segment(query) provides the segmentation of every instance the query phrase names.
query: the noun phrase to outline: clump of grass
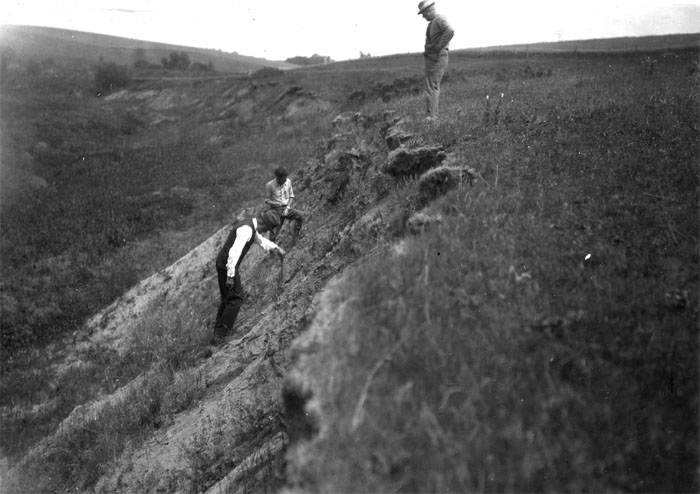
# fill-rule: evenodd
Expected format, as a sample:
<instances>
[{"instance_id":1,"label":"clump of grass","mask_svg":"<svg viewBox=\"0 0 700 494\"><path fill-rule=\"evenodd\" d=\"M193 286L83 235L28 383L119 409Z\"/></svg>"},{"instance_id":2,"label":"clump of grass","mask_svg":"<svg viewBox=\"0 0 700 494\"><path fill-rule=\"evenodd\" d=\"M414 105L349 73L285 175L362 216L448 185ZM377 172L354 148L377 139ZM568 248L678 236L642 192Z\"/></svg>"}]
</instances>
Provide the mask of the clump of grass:
<instances>
[{"instance_id":1,"label":"clump of grass","mask_svg":"<svg viewBox=\"0 0 700 494\"><path fill-rule=\"evenodd\" d=\"M34 462L24 467L16 486L10 486L10 492L72 490L84 491L90 489L118 456L125 446L133 441L140 442L148 433L162 424L160 416L164 391L172 378L172 374L166 369L161 367L148 374L147 378L129 390L123 399L102 409L93 416L85 417L81 424L72 426L69 433L62 433L55 438L42 459L41 464Z\"/></svg>"},{"instance_id":2,"label":"clump of grass","mask_svg":"<svg viewBox=\"0 0 700 494\"><path fill-rule=\"evenodd\" d=\"M169 422L173 414L185 409L204 392L206 387L193 367L198 363L198 353L209 333L197 312L162 306L156 307L134 328L125 355L118 355L114 352L94 351L85 356L85 364L66 374L60 386L61 394L57 412L70 413L76 406L88 401L100 390L121 395L82 419L81 425L70 425L55 436L46 456L42 456L40 465L31 462L22 471L22 488L32 487L40 491L52 490L56 488L86 490L93 486L125 448L132 448L149 435ZM57 425L52 419L50 423L28 424L44 433ZM22 437L28 437L15 423L10 429Z\"/></svg>"},{"instance_id":3,"label":"clump of grass","mask_svg":"<svg viewBox=\"0 0 700 494\"><path fill-rule=\"evenodd\" d=\"M283 460L281 448L264 452L256 451L267 440L275 440L273 432L280 428L280 416L278 410L264 410L252 408L248 405L232 401L222 405L215 416L208 415L200 424L197 433L193 435L192 441L182 447L180 453L185 460L186 468L175 470L160 471L155 467L157 474L141 483L142 490L163 489L192 492L203 492L211 488L233 471L238 471L235 481L240 482L245 490L249 489L258 492L274 492L281 487L281 471L283 467Z\"/></svg>"}]
</instances>

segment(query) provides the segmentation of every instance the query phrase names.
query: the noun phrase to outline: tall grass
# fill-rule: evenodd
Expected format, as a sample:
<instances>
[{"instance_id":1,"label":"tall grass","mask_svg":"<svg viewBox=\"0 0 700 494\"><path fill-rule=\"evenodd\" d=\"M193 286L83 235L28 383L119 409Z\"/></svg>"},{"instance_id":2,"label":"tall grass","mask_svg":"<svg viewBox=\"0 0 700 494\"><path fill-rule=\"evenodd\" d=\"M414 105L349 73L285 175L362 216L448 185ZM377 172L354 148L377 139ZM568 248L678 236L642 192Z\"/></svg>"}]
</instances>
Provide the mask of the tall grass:
<instances>
[{"instance_id":1,"label":"tall grass","mask_svg":"<svg viewBox=\"0 0 700 494\"><path fill-rule=\"evenodd\" d=\"M692 492L698 489L698 381L697 377L698 259L697 90L682 63L666 69L665 75L640 73L634 59L595 64L562 73L554 63L550 75L536 80L517 70L469 85L445 84L442 123L428 129L413 125L426 140L440 142L483 176L475 187L455 190L430 207L446 219L426 232L380 254L328 291L321 314L335 314L332 321L320 316L315 323L329 343L308 359L322 416L321 435L304 447L303 461L293 463L291 480L313 492L490 492L633 491ZM506 98L498 116L483 120L485 93Z\"/></svg>"},{"instance_id":2,"label":"tall grass","mask_svg":"<svg viewBox=\"0 0 700 494\"><path fill-rule=\"evenodd\" d=\"M137 324L129 336L124 355L94 349L84 357L81 365L67 372L59 382L61 403L56 407L55 415L47 418L48 422L32 423L34 431L29 433L10 421L3 423L7 447L22 441L25 448L35 434L40 437L57 429L42 463L30 462L24 471L23 488L31 488L41 492L52 490L89 490L126 448L133 448L155 431L171 422L174 414L188 408L192 402L202 396L206 388L194 367L199 361L198 353L210 333L202 320L206 315L191 309L192 304L180 309L155 303L148 316ZM71 419L70 431L62 434L56 427L55 419L62 419L66 412L81 413L79 405L89 401L97 390L107 394L114 393L112 400L92 413ZM31 476L31 469L40 469ZM17 453L9 448L6 453Z\"/></svg>"}]
</instances>

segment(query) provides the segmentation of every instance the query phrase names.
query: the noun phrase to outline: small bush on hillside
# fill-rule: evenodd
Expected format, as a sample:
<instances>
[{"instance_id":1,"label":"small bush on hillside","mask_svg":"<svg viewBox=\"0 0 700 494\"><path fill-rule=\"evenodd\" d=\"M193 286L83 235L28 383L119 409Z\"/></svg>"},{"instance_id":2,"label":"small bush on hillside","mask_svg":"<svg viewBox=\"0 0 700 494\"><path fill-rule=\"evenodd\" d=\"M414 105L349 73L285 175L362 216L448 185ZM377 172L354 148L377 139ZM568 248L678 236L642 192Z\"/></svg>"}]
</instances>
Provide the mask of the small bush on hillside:
<instances>
[{"instance_id":1,"label":"small bush on hillside","mask_svg":"<svg viewBox=\"0 0 700 494\"><path fill-rule=\"evenodd\" d=\"M214 72L214 67L213 62L209 61L207 63L197 62L193 62L189 68L191 71L200 72Z\"/></svg>"},{"instance_id":2,"label":"small bush on hillside","mask_svg":"<svg viewBox=\"0 0 700 494\"><path fill-rule=\"evenodd\" d=\"M532 67L528 64L523 71L523 77L528 78L535 78L548 77L552 75L552 71L551 68L539 67L540 66Z\"/></svg>"},{"instance_id":3,"label":"small bush on hillside","mask_svg":"<svg viewBox=\"0 0 700 494\"><path fill-rule=\"evenodd\" d=\"M265 78L283 75L284 71L282 69L271 67L265 67L258 70L252 74L252 78Z\"/></svg>"},{"instance_id":4,"label":"small bush on hillside","mask_svg":"<svg viewBox=\"0 0 700 494\"><path fill-rule=\"evenodd\" d=\"M119 65L113 62L101 63L95 74L95 85L97 90L103 92L110 92L115 89L127 86L130 82L130 78L127 67L123 65Z\"/></svg>"},{"instance_id":5,"label":"small bush on hillside","mask_svg":"<svg viewBox=\"0 0 700 494\"><path fill-rule=\"evenodd\" d=\"M298 56L286 59L287 62L302 66L315 65L333 62L333 60L329 57L315 54L310 57Z\"/></svg>"},{"instance_id":6,"label":"small bush on hillside","mask_svg":"<svg viewBox=\"0 0 700 494\"><path fill-rule=\"evenodd\" d=\"M146 60L137 60L133 62L133 64L134 68L141 69L151 69L158 68L162 67L160 65L149 62Z\"/></svg>"},{"instance_id":7,"label":"small bush on hillside","mask_svg":"<svg viewBox=\"0 0 700 494\"><path fill-rule=\"evenodd\" d=\"M191 66L191 62L187 53L183 52L171 52L168 58L164 57L160 60L164 68L174 70L186 70Z\"/></svg>"}]
</instances>

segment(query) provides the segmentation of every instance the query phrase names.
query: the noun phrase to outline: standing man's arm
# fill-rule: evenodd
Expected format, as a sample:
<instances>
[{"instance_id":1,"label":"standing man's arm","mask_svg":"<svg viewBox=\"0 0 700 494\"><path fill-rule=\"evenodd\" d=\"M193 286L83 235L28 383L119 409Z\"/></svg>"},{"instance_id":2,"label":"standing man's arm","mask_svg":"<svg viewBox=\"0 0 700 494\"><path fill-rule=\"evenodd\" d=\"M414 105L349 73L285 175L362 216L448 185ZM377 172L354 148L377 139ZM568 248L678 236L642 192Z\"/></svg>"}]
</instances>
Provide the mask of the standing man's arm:
<instances>
[{"instance_id":1,"label":"standing man's arm","mask_svg":"<svg viewBox=\"0 0 700 494\"><path fill-rule=\"evenodd\" d=\"M236 238L229 252L228 258L226 266L227 270L227 284L233 284L233 279L235 276L235 270L245 245L250 239L255 234L255 243L268 252L275 249L282 257L286 254L285 250L263 236L254 231L249 225L243 225L236 230Z\"/></svg>"},{"instance_id":2,"label":"standing man's arm","mask_svg":"<svg viewBox=\"0 0 700 494\"><path fill-rule=\"evenodd\" d=\"M261 235L256 232L255 235L255 243L259 245L261 248L267 252L275 250L281 255L285 255L285 251L279 246L273 242Z\"/></svg>"},{"instance_id":3,"label":"standing man's arm","mask_svg":"<svg viewBox=\"0 0 700 494\"><path fill-rule=\"evenodd\" d=\"M251 227L247 225L243 225L236 230L236 238L232 246L229 251L226 267L227 269L227 283L235 277L235 269L245 245L251 238L253 234L253 231Z\"/></svg>"},{"instance_id":4,"label":"standing man's arm","mask_svg":"<svg viewBox=\"0 0 700 494\"><path fill-rule=\"evenodd\" d=\"M438 41L439 52L448 47L450 42L454 35L454 29L452 28L444 17L440 17L441 25L441 35Z\"/></svg>"}]
</instances>

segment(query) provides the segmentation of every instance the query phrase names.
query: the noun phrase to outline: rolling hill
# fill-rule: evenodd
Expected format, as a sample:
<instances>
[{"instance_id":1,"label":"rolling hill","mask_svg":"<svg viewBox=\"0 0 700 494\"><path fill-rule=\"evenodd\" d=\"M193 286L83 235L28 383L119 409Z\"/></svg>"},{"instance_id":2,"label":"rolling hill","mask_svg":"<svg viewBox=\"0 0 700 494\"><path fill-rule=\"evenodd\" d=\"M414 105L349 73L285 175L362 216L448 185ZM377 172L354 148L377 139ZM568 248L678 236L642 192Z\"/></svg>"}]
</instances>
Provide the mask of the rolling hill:
<instances>
[{"instance_id":1,"label":"rolling hill","mask_svg":"<svg viewBox=\"0 0 700 494\"><path fill-rule=\"evenodd\" d=\"M454 51L461 52L484 52L491 53L495 51L549 53L578 52L582 53L593 52L603 53L622 52L639 52L660 51L684 49L697 49L700 44L700 33L695 33L682 34L630 37L623 37L536 43L473 48Z\"/></svg>"},{"instance_id":2,"label":"rolling hill","mask_svg":"<svg viewBox=\"0 0 700 494\"><path fill-rule=\"evenodd\" d=\"M217 72L230 73L247 73L266 67L289 69L297 66L281 61L273 61L210 49L189 47L131 39L107 35L44 27L4 25L0 27L2 46L11 48L18 57L40 61L51 58L58 60L80 60L96 62L101 61L130 65L138 58L150 63L159 64L161 59L173 52L186 52L191 61L206 64L211 62Z\"/></svg>"}]
</instances>

